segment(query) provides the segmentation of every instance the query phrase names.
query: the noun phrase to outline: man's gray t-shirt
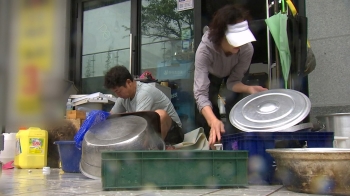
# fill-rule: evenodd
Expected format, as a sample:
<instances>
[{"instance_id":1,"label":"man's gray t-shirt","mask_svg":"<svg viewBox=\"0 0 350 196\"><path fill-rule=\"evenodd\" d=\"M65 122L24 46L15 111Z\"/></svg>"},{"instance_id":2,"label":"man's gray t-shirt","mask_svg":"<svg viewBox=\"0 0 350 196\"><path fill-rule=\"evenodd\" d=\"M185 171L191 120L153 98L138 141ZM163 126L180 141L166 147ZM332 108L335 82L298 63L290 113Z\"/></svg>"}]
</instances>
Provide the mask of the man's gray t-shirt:
<instances>
[{"instance_id":1,"label":"man's gray t-shirt","mask_svg":"<svg viewBox=\"0 0 350 196\"><path fill-rule=\"evenodd\" d=\"M137 82L137 87L135 97L131 100L130 98L124 99L118 97L116 101L114 106L111 111L112 114L119 113L129 112L146 111L154 111L160 109L165 110L172 119L173 121L177 123L179 127L182 127L182 124L178 115L175 110L173 105L169 99L165 94L155 87L149 84L145 83Z\"/></svg>"}]
</instances>

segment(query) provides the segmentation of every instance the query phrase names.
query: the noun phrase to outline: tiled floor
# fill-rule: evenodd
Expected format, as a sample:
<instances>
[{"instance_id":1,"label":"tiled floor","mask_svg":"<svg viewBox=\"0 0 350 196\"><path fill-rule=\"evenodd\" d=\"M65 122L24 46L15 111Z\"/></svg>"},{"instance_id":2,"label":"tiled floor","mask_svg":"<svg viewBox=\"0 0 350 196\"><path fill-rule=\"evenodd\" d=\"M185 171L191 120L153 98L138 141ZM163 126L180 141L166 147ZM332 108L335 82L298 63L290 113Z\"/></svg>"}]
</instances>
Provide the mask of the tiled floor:
<instances>
[{"instance_id":1,"label":"tiled floor","mask_svg":"<svg viewBox=\"0 0 350 196\"><path fill-rule=\"evenodd\" d=\"M51 169L51 173L49 175L43 174L42 170L14 169L10 170L3 170L0 179L0 194L5 196L9 195L32 196L50 196L63 195L67 196L72 195L81 195L112 196L112 195L119 196L129 195L156 196L192 196L211 195L216 196L221 195L225 196L228 195L263 196L267 195L274 196L285 196L308 195L306 194L296 193L288 191L280 185L274 186L250 186L241 188L219 189L194 189L150 190L116 191L102 191L102 186L100 181L92 180L85 177L81 174L65 173L58 169Z\"/></svg>"}]
</instances>

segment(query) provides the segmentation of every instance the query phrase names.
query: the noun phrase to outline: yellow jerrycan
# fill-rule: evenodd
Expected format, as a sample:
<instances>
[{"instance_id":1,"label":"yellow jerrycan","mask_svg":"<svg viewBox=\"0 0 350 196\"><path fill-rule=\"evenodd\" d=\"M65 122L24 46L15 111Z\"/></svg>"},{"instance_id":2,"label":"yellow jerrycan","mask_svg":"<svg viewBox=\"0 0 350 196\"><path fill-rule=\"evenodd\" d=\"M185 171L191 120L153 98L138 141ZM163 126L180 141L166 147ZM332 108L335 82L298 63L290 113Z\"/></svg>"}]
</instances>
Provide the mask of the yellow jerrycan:
<instances>
[{"instance_id":1,"label":"yellow jerrycan","mask_svg":"<svg viewBox=\"0 0 350 196\"><path fill-rule=\"evenodd\" d=\"M34 169L46 167L47 163L48 137L48 132L39 128L33 127L28 128L30 129L20 129L16 136L16 148L14 164L15 167L25 169Z\"/></svg>"}]
</instances>

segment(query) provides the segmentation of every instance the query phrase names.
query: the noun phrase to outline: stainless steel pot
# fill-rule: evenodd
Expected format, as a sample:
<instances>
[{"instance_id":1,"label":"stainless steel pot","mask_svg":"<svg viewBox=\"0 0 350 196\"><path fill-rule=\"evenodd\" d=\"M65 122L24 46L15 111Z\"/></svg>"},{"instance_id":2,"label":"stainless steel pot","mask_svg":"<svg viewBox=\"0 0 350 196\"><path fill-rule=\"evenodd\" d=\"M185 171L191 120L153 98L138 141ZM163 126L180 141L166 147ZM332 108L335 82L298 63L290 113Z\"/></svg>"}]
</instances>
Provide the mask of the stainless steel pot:
<instances>
[{"instance_id":1,"label":"stainless steel pot","mask_svg":"<svg viewBox=\"0 0 350 196\"><path fill-rule=\"evenodd\" d=\"M277 166L277 175L282 181L285 187L289 190L297 192L339 195L350 195L350 149L324 148L292 148L288 149L267 149L266 151L275 159Z\"/></svg>"},{"instance_id":2,"label":"stainless steel pot","mask_svg":"<svg viewBox=\"0 0 350 196\"><path fill-rule=\"evenodd\" d=\"M331 113L333 114L322 115L316 116L316 118L318 121L318 122L324 130L334 132L335 134L335 136L350 136L350 113Z\"/></svg>"},{"instance_id":3,"label":"stainless steel pot","mask_svg":"<svg viewBox=\"0 0 350 196\"><path fill-rule=\"evenodd\" d=\"M105 121L94 126L85 134L82 146L82 155L80 165L81 172L87 177L95 179L100 179L101 175L101 151L118 151L141 150L165 150L165 145L159 134L160 132L160 128L159 115L154 112L137 112L135 113L131 113L112 116Z\"/></svg>"}]
</instances>

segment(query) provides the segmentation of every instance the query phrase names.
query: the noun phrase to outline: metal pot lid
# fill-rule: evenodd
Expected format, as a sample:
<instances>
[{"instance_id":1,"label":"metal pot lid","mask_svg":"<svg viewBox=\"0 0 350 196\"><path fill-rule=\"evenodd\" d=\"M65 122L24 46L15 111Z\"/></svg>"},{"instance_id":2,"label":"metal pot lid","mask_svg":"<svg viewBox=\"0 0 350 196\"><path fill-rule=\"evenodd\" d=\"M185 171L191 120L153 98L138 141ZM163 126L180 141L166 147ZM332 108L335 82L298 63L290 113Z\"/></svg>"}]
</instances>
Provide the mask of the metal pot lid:
<instances>
[{"instance_id":1,"label":"metal pot lid","mask_svg":"<svg viewBox=\"0 0 350 196\"><path fill-rule=\"evenodd\" d=\"M294 132L307 129L311 129L313 128L313 124L311 123L301 123L303 124L298 124L294 126L281 130L278 131L280 132Z\"/></svg>"},{"instance_id":2,"label":"metal pot lid","mask_svg":"<svg viewBox=\"0 0 350 196\"><path fill-rule=\"evenodd\" d=\"M253 94L246 97L237 103L230 112L229 118L232 125L241 130L247 132L271 132L282 131L297 124L305 118L309 114L311 107L311 103L308 97L302 93L294 90L286 89L275 89Z\"/></svg>"},{"instance_id":3,"label":"metal pot lid","mask_svg":"<svg viewBox=\"0 0 350 196\"><path fill-rule=\"evenodd\" d=\"M120 144L129 140L134 139L147 129L147 122L144 118L137 116L124 116L120 117L112 118L106 120L91 127L84 137L84 138L88 143L96 145L107 145Z\"/></svg>"}]
</instances>

